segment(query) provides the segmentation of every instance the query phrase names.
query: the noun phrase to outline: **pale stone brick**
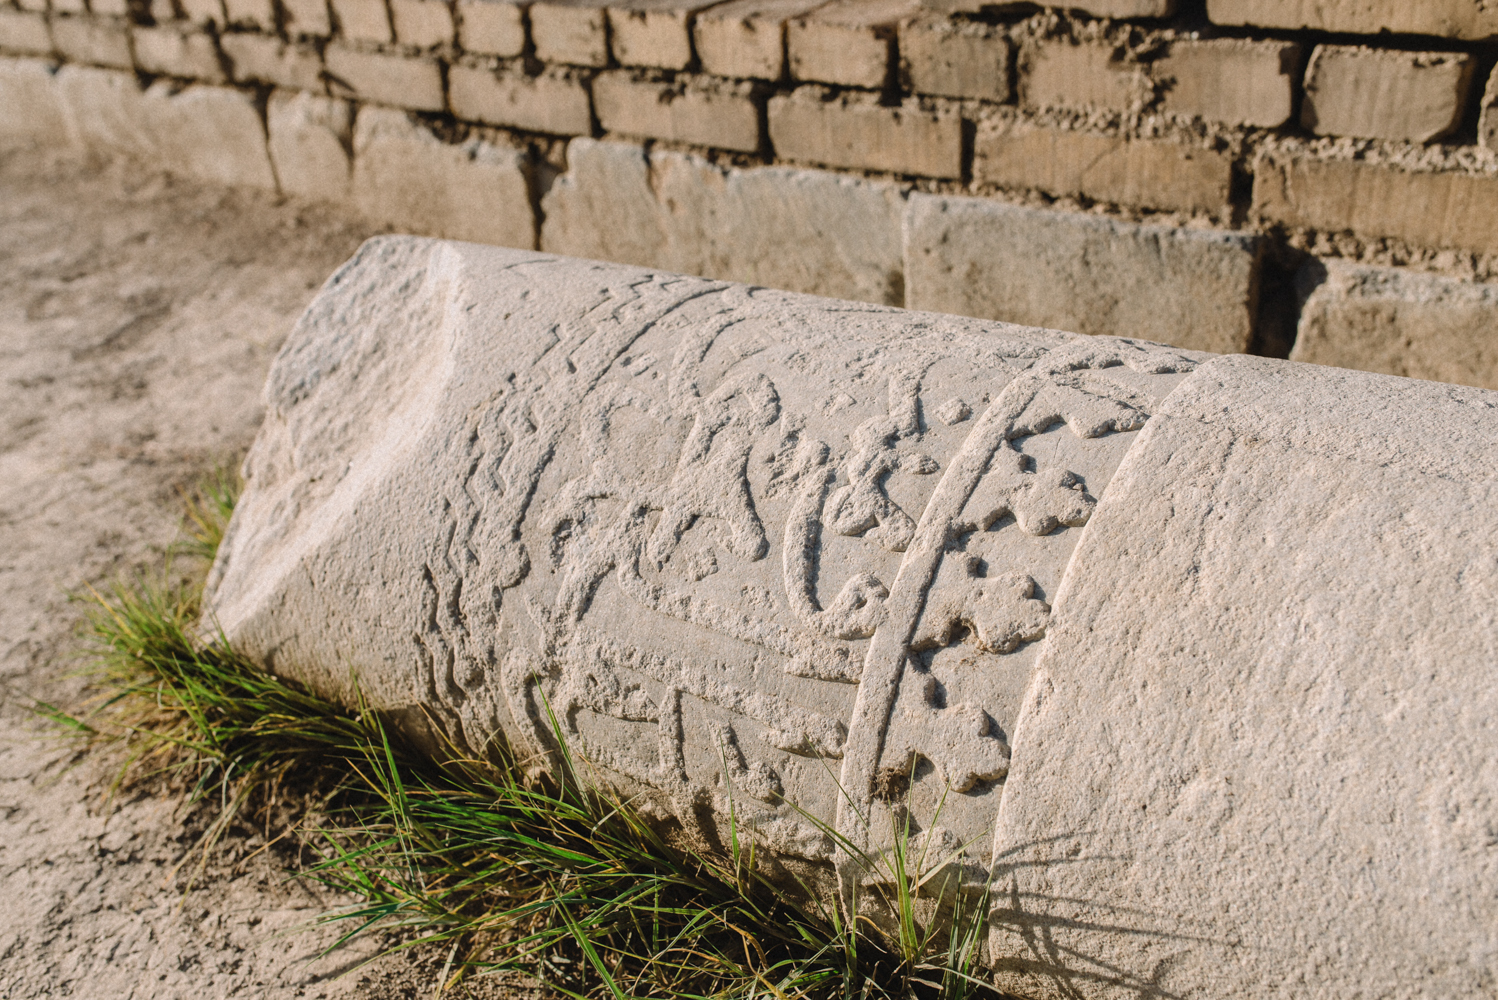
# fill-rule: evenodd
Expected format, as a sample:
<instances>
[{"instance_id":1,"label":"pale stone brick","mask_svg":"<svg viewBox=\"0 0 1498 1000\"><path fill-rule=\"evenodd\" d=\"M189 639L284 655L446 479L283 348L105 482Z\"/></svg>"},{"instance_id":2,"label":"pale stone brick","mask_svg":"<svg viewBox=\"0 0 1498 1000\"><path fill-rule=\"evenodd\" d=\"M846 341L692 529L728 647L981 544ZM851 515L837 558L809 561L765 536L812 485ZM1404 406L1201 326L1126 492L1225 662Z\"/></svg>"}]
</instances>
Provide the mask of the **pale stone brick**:
<instances>
[{"instance_id":1,"label":"pale stone brick","mask_svg":"<svg viewBox=\"0 0 1498 1000\"><path fill-rule=\"evenodd\" d=\"M922 12L920 0L833 0L827 4L789 22L787 28L787 47L790 74L794 79L874 89L884 87L894 67L892 63L899 22Z\"/></svg>"},{"instance_id":2,"label":"pale stone brick","mask_svg":"<svg viewBox=\"0 0 1498 1000\"><path fill-rule=\"evenodd\" d=\"M32 55L42 55L51 54L53 47L46 18L43 14L0 8L0 51Z\"/></svg>"},{"instance_id":3,"label":"pale stone brick","mask_svg":"<svg viewBox=\"0 0 1498 1000\"><path fill-rule=\"evenodd\" d=\"M233 80L244 83L265 83L287 88L312 91L324 91L322 58L316 46L304 43L285 43L275 36L250 33L226 33L220 37L220 45L230 62Z\"/></svg>"},{"instance_id":4,"label":"pale stone brick","mask_svg":"<svg viewBox=\"0 0 1498 1000\"><path fill-rule=\"evenodd\" d=\"M1078 332L1142 338L1188 348L1226 353L1246 351L1253 333L1260 241L1252 235L1133 224L1094 215L1011 205L983 199L912 194L906 214L904 234L906 306Z\"/></svg>"},{"instance_id":5,"label":"pale stone brick","mask_svg":"<svg viewBox=\"0 0 1498 1000\"><path fill-rule=\"evenodd\" d=\"M346 40L386 44L393 42L394 36L386 0L329 0L332 12L337 21L340 34Z\"/></svg>"},{"instance_id":6,"label":"pale stone brick","mask_svg":"<svg viewBox=\"0 0 1498 1000\"><path fill-rule=\"evenodd\" d=\"M280 0L282 9L285 15L285 30L291 38L303 37L326 38L332 34L332 23L327 0Z\"/></svg>"},{"instance_id":7,"label":"pale stone brick","mask_svg":"<svg viewBox=\"0 0 1498 1000\"><path fill-rule=\"evenodd\" d=\"M124 72L79 65L64 65L55 76L55 90L69 141L83 151L102 156L125 154L149 161L159 154L146 125L143 94L133 72Z\"/></svg>"},{"instance_id":8,"label":"pale stone brick","mask_svg":"<svg viewBox=\"0 0 1498 1000\"><path fill-rule=\"evenodd\" d=\"M592 110L585 72L564 66L550 67L534 77L516 65L504 65L493 69L480 65L458 64L449 69L449 104L455 116L464 120L542 133L569 136L590 134L592 130Z\"/></svg>"},{"instance_id":9,"label":"pale stone brick","mask_svg":"<svg viewBox=\"0 0 1498 1000\"><path fill-rule=\"evenodd\" d=\"M1498 150L1498 67L1495 68L1488 81L1483 95L1479 121L1478 142L1489 149Z\"/></svg>"},{"instance_id":10,"label":"pale stone brick","mask_svg":"<svg viewBox=\"0 0 1498 1000\"><path fill-rule=\"evenodd\" d=\"M47 0L17 0L16 6L21 10L36 13L44 13L48 12L49 8Z\"/></svg>"},{"instance_id":11,"label":"pale stone brick","mask_svg":"<svg viewBox=\"0 0 1498 1000\"><path fill-rule=\"evenodd\" d=\"M224 76L217 49L211 35L191 26L169 23L152 27L136 26L133 31L136 65L144 72L211 82L221 82Z\"/></svg>"},{"instance_id":12,"label":"pale stone brick","mask_svg":"<svg viewBox=\"0 0 1498 1000\"><path fill-rule=\"evenodd\" d=\"M1364 47L1318 45L1313 52L1306 73L1301 119L1303 126L1317 134L1425 142L1447 135L1460 124L1475 66L1474 58L1467 54L1369 49Z\"/></svg>"},{"instance_id":13,"label":"pale stone brick","mask_svg":"<svg viewBox=\"0 0 1498 1000\"><path fill-rule=\"evenodd\" d=\"M785 76L785 32L788 19L804 15L827 0L730 0L699 12L694 24L694 40L703 71L715 75L733 78L754 78L775 81Z\"/></svg>"},{"instance_id":14,"label":"pale stone brick","mask_svg":"<svg viewBox=\"0 0 1498 1000\"><path fill-rule=\"evenodd\" d=\"M458 0L456 9L459 21L459 43L462 49L471 53L511 58L520 56L524 51L526 39L522 8L520 4L501 0Z\"/></svg>"},{"instance_id":15,"label":"pale stone brick","mask_svg":"<svg viewBox=\"0 0 1498 1000\"><path fill-rule=\"evenodd\" d=\"M402 45L425 49L452 46L456 37L452 10L446 0L389 0L396 42Z\"/></svg>"},{"instance_id":16,"label":"pale stone brick","mask_svg":"<svg viewBox=\"0 0 1498 1000\"><path fill-rule=\"evenodd\" d=\"M1153 98L1153 88L1143 67L1117 57L1114 47L1093 43L1074 44L1061 40L1048 40L1035 46L1029 56L1027 70L1021 77L1021 95L1025 103L1036 108L1059 107L1127 111L1141 107Z\"/></svg>"},{"instance_id":17,"label":"pale stone brick","mask_svg":"<svg viewBox=\"0 0 1498 1000\"><path fill-rule=\"evenodd\" d=\"M1162 110L1170 113L1241 126L1273 128L1285 123L1292 113L1296 73L1299 66L1300 46L1293 42L1213 39L1173 41L1164 55L1150 65L1151 79L1163 85Z\"/></svg>"},{"instance_id":18,"label":"pale stone brick","mask_svg":"<svg viewBox=\"0 0 1498 1000\"><path fill-rule=\"evenodd\" d=\"M324 53L329 85L335 94L409 110L438 112L446 110L440 65L435 59L355 49L334 43L328 46Z\"/></svg>"},{"instance_id":19,"label":"pale stone brick","mask_svg":"<svg viewBox=\"0 0 1498 1000\"><path fill-rule=\"evenodd\" d=\"M1292 360L1496 389L1498 387L1498 285L1473 283L1395 268L1365 266L1339 261L1311 263L1300 275L1304 298Z\"/></svg>"},{"instance_id":20,"label":"pale stone brick","mask_svg":"<svg viewBox=\"0 0 1498 1000\"><path fill-rule=\"evenodd\" d=\"M1473 0L1207 0L1208 16L1213 23L1296 30L1304 29L1347 34L1419 34L1484 41L1498 34L1498 7Z\"/></svg>"},{"instance_id":21,"label":"pale stone brick","mask_svg":"<svg viewBox=\"0 0 1498 1000\"><path fill-rule=\"evenodd\" d=\"M49 61L34 59L2 58L0 62L0 135L9 140L21 140L49 145L59 145L66 141L68 134L67 123L59 100L55 78L56 66Z\"/></svg>"},{"instance_id":22,"label":"pale stone brick","mask_svg":"<svg viewBox=\"0 0 1498 1000\"><path fill-rule=\"evenodd\" d=\"M51 13L74 14L84 14L88 12L85 0L49 0Z\"/></svg>"},{"instance_id":23,"label":"pale stone brick","mask_svg":"<svg viewBox=\"0 0 1498 1000\"><path fill-rule=\"evenodd\" d=\"M124 20L66 16L54 18L51 23L53 41L57 52L67 61L91 65L121 69L134 69L127 26Z\"/></svg>"},{"instance_id":24,"label":"pale stone brick","mask_svg":"<svg viewBox=\"0 0 1498 1000\"><path fill-rule=\"evenodd\" d=\"M544 62L600 67L608 66L609 59L607 15L603 0L545 0L532 5L529 12L532 38L536 57Z\"/></svg>"},{"instance_id":25,"label":"pale stone brick","mask_svg":"<svg viewBox=\"0 0 1498 1000\"><path fill-rule=\"evenodd\" d=\"M1365 236L1394 238L1429 247L1445 247L1486 252L1498 252L1498 212L1482 209L1498 204L1498 177L1447 172L1406 172L1390 166L1343 160L1320 161L1264 152L1254 166L1253 213L1262 220L1294 227L1333 232L1349 230Z\"/></svg>"},{"instance_id":26,"label":"pale stone brick","mask_svg":"<svg viewBox=\"0 0 1498 1000\"><path fill-rule=\"evenodd\" d=\"M212 24L222 26L225 22L225 15L221 0L179 0L184 15L189 21L199 24Z\"/></svg>"},{"instance_id":27,"label":"pale stone brick","mask_svg":"<svg viewBox=\"0 0 1498 1000\"><path fill-rule=\"evenodd\" d=\"M98 16L117 17L124 18L128 16L130 12L128 0L89 0L89 6L90 12Z\"/></svg>"},{"instance_id":28,"label":"pale stone brick","mask_svg":"<svg viewBox=\"0 0 1498 1000\"><path fill-rule=\"evenodd\" d=\"M962 171L962 120L955 111L933 102L908 99L899 107L882 107L872 95L849 93L836 95L815 86L802 86L789 95L772 97L768 110L769 135L778 157L827 166L958 180Z\"/></svg>"},{"instance_id":29,"label":"pale stone brick","mask_svg":"<svg viewBox=\"0 0 1498 1000\"><path fill-rule=\"evenodd\" d=\"M818 171L783 167L723 169L695 155L661 150L648 155L637 145L577 139L568 144L568 169L543 199L542 249L554 253L617 261L840 298L899 305L902 296L901 221L905 187Z\"/></svg>"},{"instance_id":30,"label":"pale stone brick","mask_svg":"<svg viewBox=\"0 0 1498 1000\"><path fill-rule=\"evenodd\" d=\"M287 193L309 198L338 202L348 199L352 165L351 159L353 112L351 102L299 92L277 91L271 95L267 107L268 147L281 189Z\"/></svg>"},{"instance_id":31,"label":"pale stone brick","mask_svg":"<svg viewBox=\"0 0 1498 1000\"><path fill-rule=\"evenodd\" d=\"M1010 76L1011 44L1001 28L983 24L955 22L943 17L934 16L906 21L899 28L899 47L902 69L911 89L917 93L960 98L975 98L998 102L1008 101L1011 95Z\"/></svg>"},{"instance_id":32,"label":"pale stone brick","mask_svg":"<svg viewBox=\"0 0 1498 1000\"><path fill-rule=\"evenodd\" d=\"M1034 188L1056 196L1079 196L1107 202L1165 210L1223 212L1229 206L1232 158L1222 153L1164 140L1133 139L1039 126L1016 120L994 120L981 124L974 141L973 181L1011 188Z\"/></svg>"},{"instance_id":33,"label":"pale stone brick","mask_svg":"<svg viewBox=\"0 0 1498 1000\"><path fill-rule=\"evenodd\" d=\"M257 30L276 31L275 5L272 0L222 0L228 25Z\"/></svg>"},{"instance_id":34,"label":"pale stone brick","mask_svg":"<svg viewBox=\"0 0 1498 1000\"><path fill-rule=\"evenodd\" d=\"M370 218L406 231L528 249L535 246L535 226L529 191L525 153L478 129L461 143L446 143L402 111L365 106L359 110L354 126L352 195L355 205Z\"/></svg>"},{"instance_id":35,"label":"pale stone brick","mask_svg":"<svg viewBox=\"0 0 1498 1000\"><path fill-rule=\"evenodd\" d=\"M701 77L679 78L674 82L658 82L631 70L613 70L602 73L593 80L594 107L604 130L634 136L669 140L745 152L758 151L760 143L760 99L756 83Z\"/></svg>"},{"instance_id":36,"label":"pale stone brick","mask_svg":"<svg viewBox=\"0 0 1498 1000\"><path fill-rule=\"evenodd\" d=\"M153 85L143 96L149 126L156 148L154 162L169 170L217 184L275 189L276 183L266 144L265 127L253 94L225 87L194 85L178 92L165 81Z\"/></svg>"},{"instance_id":37,"label":"pale stone brick","mask_svg":"<svg viewBox=\"0 0 1498 1000\"><path fill-rule=\"evenodd\" d=\"M678 70L687 68L692 59L691 27L694 14L712 0L627 0L623 3L609 3L608 12L611 51L615 60L622 65Z\"/></svg>"}]
</instances>

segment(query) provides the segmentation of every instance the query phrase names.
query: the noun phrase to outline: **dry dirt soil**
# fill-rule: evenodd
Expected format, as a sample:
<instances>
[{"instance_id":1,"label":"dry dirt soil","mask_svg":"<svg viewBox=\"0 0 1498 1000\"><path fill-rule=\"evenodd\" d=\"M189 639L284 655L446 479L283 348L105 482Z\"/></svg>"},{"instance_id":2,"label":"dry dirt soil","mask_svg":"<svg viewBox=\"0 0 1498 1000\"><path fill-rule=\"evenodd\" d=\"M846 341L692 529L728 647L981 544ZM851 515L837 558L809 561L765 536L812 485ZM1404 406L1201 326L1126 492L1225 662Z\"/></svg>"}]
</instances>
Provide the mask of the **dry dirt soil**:
<instances>
[{"instance_id":1,"label":"dry dirt soil","mask_svg":"<svg viewBox=\"0 0 1498 1000\"><path fill-rule=\"evenodd\" d=\"M79 752L31 711L36 700L74 707L87 695L79 673L83 605L71 596L142 569L157 569L181 522L181 493L216 463L234 462L248 445L260 420L259 392L267 366L298 315L328 275L374 230L356 218L264 193L205 188L122 163L88 164L33 150L0 150L0 998L432 997L446 956L419 952L377 957L383 942L372 938L321 956L339 932L315 920L351 902L287 876L287 861L246 832L231 838L191 883L193 833L170 795L137 792L109 801L106 793L119 761ZM454 995L513 996L515 992L481 984Z\"/></svg>"}]
</instances>

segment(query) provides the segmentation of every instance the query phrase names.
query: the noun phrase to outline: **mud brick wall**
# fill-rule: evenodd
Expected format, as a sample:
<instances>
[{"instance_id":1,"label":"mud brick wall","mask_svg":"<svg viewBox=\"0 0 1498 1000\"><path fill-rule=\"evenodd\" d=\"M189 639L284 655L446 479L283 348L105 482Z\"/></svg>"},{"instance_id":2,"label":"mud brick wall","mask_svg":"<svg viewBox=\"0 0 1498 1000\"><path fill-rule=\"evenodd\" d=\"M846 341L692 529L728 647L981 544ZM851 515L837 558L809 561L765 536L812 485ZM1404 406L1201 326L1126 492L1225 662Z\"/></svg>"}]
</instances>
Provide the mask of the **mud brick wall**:
<instances>
[{"instance_id":1,"label":"mud brick wall","mask_svg":"<svg viewBox=\"0 0 1498 1000\"><path fill-rule=\"evenodd\" d=\"M62 142L100 154L136 156L189 175L347 203L397 229L648 265L823 294L1225 351L1247 351L1498 388L1498 8L1477 0L1080 0L1066 9L882 0L550 0L8 0L0 6L0 132L6 144Z\"/></svg>"}]
</instances>

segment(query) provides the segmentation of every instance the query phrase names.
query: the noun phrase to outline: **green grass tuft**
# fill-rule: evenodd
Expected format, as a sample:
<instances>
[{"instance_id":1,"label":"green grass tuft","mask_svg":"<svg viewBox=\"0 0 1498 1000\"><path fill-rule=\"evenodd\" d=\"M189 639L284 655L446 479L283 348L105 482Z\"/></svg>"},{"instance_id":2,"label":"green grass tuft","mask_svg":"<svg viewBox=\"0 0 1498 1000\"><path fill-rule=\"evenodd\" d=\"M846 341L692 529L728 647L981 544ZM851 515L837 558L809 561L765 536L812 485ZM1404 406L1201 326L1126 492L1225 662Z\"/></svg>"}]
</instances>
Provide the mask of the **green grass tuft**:
<instances>
[{"instance_id":1,"label":"green grass tuft","mask_svg":"<svg viewBox=\"0 0 1498 1000\"><path fill-rule=\"evenodd\" d=\"M100 699L80 718L48 705L37 709L63 727L121 753L117 785L164 781L209 818L200 844L202 860L237 821L264 824L269 835L300 838L319 860L297 873L350 894L360 902L324 918L347 928L338 943L377 929L400 929L399 948L438 947L447 955L442 988L474 975L520 970L569 997L618 1000L627 997L795 998L966 997L994 991L974 974L986 901L921 924L915 906L923 860L907 858L908 828L895 838L893 899L898 931L888 940L867 921L807 908L765 879L750 847L733 830L728 857L697 853L666 842L654 825L623 802L579 778L586 770L567 760L566 779L543 785L524 780L517 761L432 760L404 745L376 712L334 704L267 672L219 638L205 641L198 635L202 573L175 585L169 564L160 582L139 578L91 595L90 627ZM189 499L186 540L176 552L211 561L238 495L237 478L216 472Z\"/></svg>"}]
</instances>

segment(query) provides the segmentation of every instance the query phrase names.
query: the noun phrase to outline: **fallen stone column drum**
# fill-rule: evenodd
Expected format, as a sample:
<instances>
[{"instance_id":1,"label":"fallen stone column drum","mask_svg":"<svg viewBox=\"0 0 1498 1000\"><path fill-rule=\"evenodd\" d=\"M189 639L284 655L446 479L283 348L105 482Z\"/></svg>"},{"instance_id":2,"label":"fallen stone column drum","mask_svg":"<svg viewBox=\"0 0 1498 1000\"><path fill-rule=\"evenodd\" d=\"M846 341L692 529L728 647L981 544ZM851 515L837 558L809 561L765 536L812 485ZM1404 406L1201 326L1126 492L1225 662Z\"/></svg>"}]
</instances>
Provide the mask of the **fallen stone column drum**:
<instances>
[{"instance_id":1,"label":"fallen stone column drum","mask_svg":"<svg viewBox=\"0 0 1498 1000\"><path fill-rule=\"evenodd\" d=\"M1498 520L1494 516L1498 393L1256 358L1233 357L810 297L609 264L405 237L373 239L327 283L276 360L266 388L266 422L245 464L248 485L211 575L208 616L240 648L325 693L436 721L445 737L476 753L501 740L534 760L555 750L555 724L574 755L685 835L723 842L730 821L791 873L841 872L845 894L886 877L855 862L890 849L897 823L912 817L909 853L945 870L932 884L949 900L991 898L987 962L1007 990L1052 996L1477 996L1498 977Z\"/></svg>"}]
</instances>

